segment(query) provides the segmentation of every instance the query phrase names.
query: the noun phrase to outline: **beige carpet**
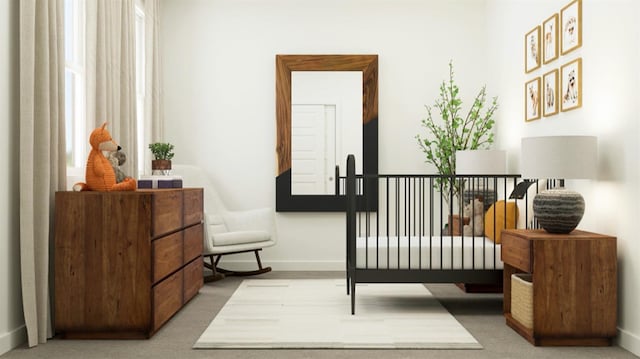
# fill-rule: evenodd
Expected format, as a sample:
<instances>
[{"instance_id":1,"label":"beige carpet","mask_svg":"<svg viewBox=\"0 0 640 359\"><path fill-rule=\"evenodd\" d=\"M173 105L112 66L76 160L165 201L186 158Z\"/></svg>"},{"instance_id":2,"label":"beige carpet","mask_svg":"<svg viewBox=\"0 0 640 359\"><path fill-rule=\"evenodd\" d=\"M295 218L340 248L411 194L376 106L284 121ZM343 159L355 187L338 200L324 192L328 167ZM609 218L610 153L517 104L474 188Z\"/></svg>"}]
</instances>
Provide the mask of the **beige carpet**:
<instances>
[{"instance_id":1,"label":"beige carpet","mask_svg":"<svg viewBox=\"0 0 640 359\"><path fill-rule=\"evenodd\" d=\"M271 280L252 279L243 281L195 344L194 348L387 348L479 349L483 348L468 331L439 303L422 284L359 284L356 289L356 315L350 315L350 297L346 295L345 279Z\"/></svg>"}]
</instances>

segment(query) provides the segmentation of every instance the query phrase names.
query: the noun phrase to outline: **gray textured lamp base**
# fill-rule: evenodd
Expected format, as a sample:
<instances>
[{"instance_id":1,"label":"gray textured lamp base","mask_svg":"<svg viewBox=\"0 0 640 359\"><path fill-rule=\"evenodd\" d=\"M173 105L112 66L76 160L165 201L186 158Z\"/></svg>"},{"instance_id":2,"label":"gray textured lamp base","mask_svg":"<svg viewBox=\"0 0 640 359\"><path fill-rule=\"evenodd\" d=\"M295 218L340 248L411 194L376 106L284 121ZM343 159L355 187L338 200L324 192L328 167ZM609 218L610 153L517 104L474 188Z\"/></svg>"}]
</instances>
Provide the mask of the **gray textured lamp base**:
<instances>
[{"instance_id":1,"label":"gray textured lamp base","mask_svg":"<svg viewBox=\"0 0 640 359\"><path fill-rule=\"evenodd\" d=\"M533 209L534 215L541 227L550 233L567 234L576 228L583 216L585 208L585 203L583 198L579 193L561 188L556 188L538 193L534 198L533 203Z\"/></svg>"}]
</instances>

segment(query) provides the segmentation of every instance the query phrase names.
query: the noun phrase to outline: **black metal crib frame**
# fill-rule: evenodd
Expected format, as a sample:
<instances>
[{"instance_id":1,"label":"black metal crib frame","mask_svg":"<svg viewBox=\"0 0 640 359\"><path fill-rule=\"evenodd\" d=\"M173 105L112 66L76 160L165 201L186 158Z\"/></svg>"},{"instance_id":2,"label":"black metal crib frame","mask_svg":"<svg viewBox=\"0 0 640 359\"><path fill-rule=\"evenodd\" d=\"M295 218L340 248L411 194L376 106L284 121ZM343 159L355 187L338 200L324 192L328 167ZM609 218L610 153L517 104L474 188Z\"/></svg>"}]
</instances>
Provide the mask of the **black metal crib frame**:
<instances>
[{"instance_id":1,"label":"black metal crib frame","mask_svg":"<svg viewBox=\"0 0 640 359\"><path fill-rule=\"evenodd\" d=\"M438 230L434 226L434 210L438 211L437 205L434 201L434 183L443 184L442 180L492 181L496 184L499 178L504 184L505 198L507 189L507 181L513 181L514 189L520 175L466 175L452 176L430 175L356 175L354 155L349 155L347 159L347 172L345 189L347 206L346 213L346 274L347 294L351 296L351 312L355 315L355 299L356 283L456 283L479 284L502 284L502 269L496 269L496 248L494 243L493 267L487 268L486 263L476 265L474 256L472 269L451 269L443 268L443 246L440 247L440 267L430 265L423 268L420 261L417 269L411 267L411 247L409 243L408 268L400 268L400 248L397 254L398 263L397 268L391 268L387 259L386 266L375 263L375 268L368 264L363 269L356 266L356 241L358 236L365 235L366 240L375 233L376 249L376 261L379 244L380 226L382 222L388 243L389 237L398 239L398 247L400 247L400 236L403 228L411 244L411 236L418 240L440 236L440 242L451 240L451 261L453 265L453 232L449 227L450 234L443 234L444 214L453 215L453 206L444 207L441 193L439 204L440 217ZM380 189L381 195L377 193L371 196L377 203L367 203L367 192L360 189L367 187L367 180L370 188ZM396 184L392 191L396 192L391 200L395 202L395 210L390 210L390 181ZM526 194L521 201L524 201L525 222L528 226L527 199ZM402 194L397 183L412 184L405 187ZM395 219L395 234L390 230ZM452 199L453 187L449 185L450 193ZM380 212L386 213L380 219ZM364 201L365 206L357 206ZM422 251L422 243L417 250ZM494 212L494 230L496 217ZM379 204L386 199L384 205ZM476 245L472 238L472 246ZM387 247L387 257L390 251ZM423 220L428 216L429 221ZM462 235L463 246L465 239Z\"/></svg>"}]
</instances>

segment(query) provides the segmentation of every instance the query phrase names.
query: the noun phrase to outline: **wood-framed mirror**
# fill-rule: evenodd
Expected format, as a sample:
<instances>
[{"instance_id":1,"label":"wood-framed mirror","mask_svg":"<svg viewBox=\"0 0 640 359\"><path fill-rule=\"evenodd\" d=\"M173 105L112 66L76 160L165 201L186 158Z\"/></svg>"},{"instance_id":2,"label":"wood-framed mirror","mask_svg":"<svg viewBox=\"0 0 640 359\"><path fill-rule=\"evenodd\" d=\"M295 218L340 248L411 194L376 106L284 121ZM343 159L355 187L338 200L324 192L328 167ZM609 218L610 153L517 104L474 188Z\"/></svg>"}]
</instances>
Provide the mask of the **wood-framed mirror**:
<instances>
[{"instance_id":1,"label":"wood-framed mirror","mask_svg":"<svg viewBox=\"0 0 640 359\"><path fill-rule=\"evenodd\" d=\"M301 211L313 212L342 211L346 209L345 197L340 188L340 174L336 175L336 170L331 168L330 161L324 162L317 166L324 168L324 175L330 183L319 186L326 189L314 190L298 183L295 168L301 168L300 161L292 161L292 153L298 153L295 143L309 144L319 142L312 140L308 141L302 136L296 135L299 127L295 126L292 132L292 108L298 105L292 102L292 79L317 78L326 78L326 76L307 76L320 71L327 74L334 73L349 72L361 79L361 86L357 88L361 93L361 103L355 104L361 117L361 131L357 136L348 132L339 135L340 141L335 141L330 145L319 146L329 148L335 145L342 150L331 149L331 155L320 155L316 157L335 157L335 162L342 173L346 168L346 156L342 153L350 147L357 152L361 149L361 158L356 160L362 164L362 175L378 175L378 55L276 55L276 111L277 133L276 145L277 165L276 190L276 211L282 212ZM334 124L342 122L340 115L347 106L342 98L334 100L321 100L318 118L331 117L331 113L338 113L328 122L333 121L332 129L342 127ZM358 200L358 206L362 208L374 206L377 201L377 181L362 181L361 193L368 193L370 205ZM322 79L314 86L323 86L318 83L326 83L326 79ZM340 92L331 90L324 91L333 94ZM301 100L306 105L313 101ZM357 148L353 149L353 142L357 142ZM350 83L354 77L350 75L343 78L351 78ZM343 81L342 77L332 83ZM337 104L328 104L324 102L336 102ZM301 112L309 113L306 108ZM317 127L326 128L325 124ZM296 162L296 167L291 165Z\"/></svg>"}]
</instances>

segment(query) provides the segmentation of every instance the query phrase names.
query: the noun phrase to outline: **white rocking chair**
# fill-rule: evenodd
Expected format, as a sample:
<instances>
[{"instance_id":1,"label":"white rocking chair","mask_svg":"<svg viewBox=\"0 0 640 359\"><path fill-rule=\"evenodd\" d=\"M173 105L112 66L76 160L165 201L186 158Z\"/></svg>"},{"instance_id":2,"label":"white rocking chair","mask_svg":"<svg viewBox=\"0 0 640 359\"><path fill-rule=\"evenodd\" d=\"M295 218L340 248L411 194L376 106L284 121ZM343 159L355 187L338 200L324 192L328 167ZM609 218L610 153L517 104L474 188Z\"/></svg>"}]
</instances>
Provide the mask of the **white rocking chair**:
<instances>
[{"instance_id":1,"label":"white rocking chair","mask_svg":"<svg viewBox=\"0 0 640 359\"><path fill-rule=\"evenodd\" d=\"M202 187L204 191L204 232L203 245L204 266L214 273L204 277L205 282L215 281L228 276L246 276L260 274L271 271L271 267L263 267L259 254L262 249L276 244L276 233L274 211L270 208L266 208L243 211L231 211L227 210L210 180L201 168L190 165L177 165L173 164L171 174L182 176L183 182L183 187ZM250 271L237 271L220 268L218 265L223 255L237 254L248 252L255 252L258 269Z\"/></svg>"}]
</instances>

